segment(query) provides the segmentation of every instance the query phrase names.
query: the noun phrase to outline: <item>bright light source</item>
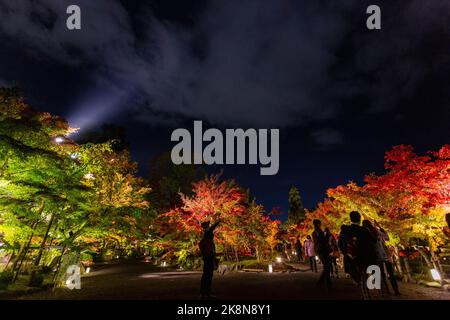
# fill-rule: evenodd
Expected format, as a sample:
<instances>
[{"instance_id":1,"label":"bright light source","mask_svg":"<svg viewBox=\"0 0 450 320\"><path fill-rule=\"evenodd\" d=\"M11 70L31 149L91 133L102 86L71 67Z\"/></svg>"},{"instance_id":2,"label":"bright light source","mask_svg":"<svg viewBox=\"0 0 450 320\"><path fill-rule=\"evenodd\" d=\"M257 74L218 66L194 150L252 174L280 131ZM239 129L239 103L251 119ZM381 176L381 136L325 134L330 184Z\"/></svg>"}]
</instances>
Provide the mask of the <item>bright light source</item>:
<instances>
[{"instance_id":1,"label":"bright light source","mask_svg":"<svg viewBox=\"0 0 450 320\"><path fill-rule=\"evenodd\" d=\"M89 172L90 173L85 174L84 177L86 180L94 180L95 178L94 174L93 174Z\"/></svg>"},{"instance_id":2,"label":"bright light source","mask_svg":"<svg viewBox=\"0 0 450 320\"><path fill-rule=\"evenodd\" d=\"M274 265L270 264L268 266L268 271L269 273L273 273L273 266Z\"/></svg>"},{"instance_id":3,"label":"bright light source","mask_svg":"<svg viewBox=\"0 0 450 320\"><path fill-rule=\"evenodd\" d=\"M65 138L60 136L57 137L53 140L58 144L60 144L64 142L65 140Z\"/></svg>"},{"instance_id":4,"label":"bright light source","mask_svg":"<svg viewBox=\"0 0 450 320\"><path fill-rule=\"evenodd\" d=\"M87 267L86 269L86 273L90 273L90 267Z\"/></svg>"},{"instance_id":5,"label":"bright light source","mask_svg":"<svg viewBox=\"0 0 450 320\"><path fill-rule=\"evenodd\" d=\"M316 261L319 261L319 257L317 256L315 256Z\"/></svg>"},{"instance_id":6,"label":"bright light source","mask_svg":"<svg viewBox=\"0 0 450 320\"><path fill-rule=\"evenodd\" d=\"M75 160L79 158L80 157L80 153L72 153L70 156L71 159Z\"/></svg>"},{"instance_id":7,"label":"bright light source","mask_svg":"<svg viewBox=\"0 0 450 320\"><path fill-rule=\"evenodd\" d=\"M166 267L167 266L167 262L165 261L164 260L161 264L162 267Z\"/></svg>"},{"instance_id":8,"label":"bright light source","mask_svg":"<svg viewBox=\"0 0 450 320\"><path fill-rule=\"evenodd\" d=\"M431 269L430 271L431 271L432 278L437 281L441 281L441 276L439 272L435 269Z\"/></svg>"},{"instance_id":9,"label":"bright light source","mask_svg":"<svg viewBox=\"0 0 450 320\"><path fill-rule=\"evenodd\" d=\"M282 262L282 258L281 257L277 257L276 260L277 263L281 263Z\"/></svg>"}]
</instances>

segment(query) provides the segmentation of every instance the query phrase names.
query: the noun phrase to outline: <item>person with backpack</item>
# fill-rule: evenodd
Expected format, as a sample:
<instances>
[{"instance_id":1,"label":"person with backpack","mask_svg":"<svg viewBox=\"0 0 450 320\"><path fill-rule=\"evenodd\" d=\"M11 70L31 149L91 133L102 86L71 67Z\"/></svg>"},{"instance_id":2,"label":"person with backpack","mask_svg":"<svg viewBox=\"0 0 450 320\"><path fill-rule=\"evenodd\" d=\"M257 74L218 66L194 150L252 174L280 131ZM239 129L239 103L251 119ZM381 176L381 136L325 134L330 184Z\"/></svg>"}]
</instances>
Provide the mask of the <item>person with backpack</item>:
<instances>
[{"instance_id":1,"label":"person with backpack","mask_svg":"<svg viewBox=\"0 0 450 320\"><path fill-rule=\"evenodd\" d=\"M319 287L325 283L328 289L332 289L331 276L330 274L331 270L331 255L332 251L330 247L326 236L321 228L321 221L316 218L313 222L314 227L313 236L312 236L316 252L320 259L323 266L323 270L317 284Z\"/></svg>"},{"instance_id":2,"label":"person with backpack","mask_svg":"<svg viewBox=\"0 0 450 320\"><path fill-rule=\"evenodd\" d=\"M219 224L221 220L216 220L218 221L211 226L209 221L206 221L200 224L203 230L203 235L201 240L199 244L199 248L202 256L203 262L203 272L201 280L201 299L209 299L211 294L212 280L215 267L216 263L216 254L214 240L214 231Z\"/></svg>"}]
</instances>

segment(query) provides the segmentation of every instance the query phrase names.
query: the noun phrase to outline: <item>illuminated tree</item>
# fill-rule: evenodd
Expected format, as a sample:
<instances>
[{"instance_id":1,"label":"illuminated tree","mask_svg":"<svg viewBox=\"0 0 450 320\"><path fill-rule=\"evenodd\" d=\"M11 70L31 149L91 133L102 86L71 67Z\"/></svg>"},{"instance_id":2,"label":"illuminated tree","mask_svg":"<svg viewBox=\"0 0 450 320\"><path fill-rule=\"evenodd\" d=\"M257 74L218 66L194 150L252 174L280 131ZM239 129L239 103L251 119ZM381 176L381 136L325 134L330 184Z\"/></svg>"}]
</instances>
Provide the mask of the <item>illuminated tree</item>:
<instances>
[{"instance_id":1,"label":"illuminated tree","mask_svg":"<svg viewBox=\"0 0 450 320\"><path fill-rule=\"evenodd\" d=\"M136 163L130 161L129 154L126 150L117 152L114 151L111 142L101 144L88 144L80 147L77 162L84 173L82 180L82 184L91 190L89 202L89 207L87 207L69 241L75 241L75 234L84 234L81 240L88 239L92 243L102 242L104 247L110 242L116 243L120 248L133 243L137 245L136 241L147 233L148 219L146 215L149 205L145 198L146 194L150 191L142 179L136 176L137 167Z\"/></svg>"},{"instance_id":2,"label":"illuminated tree","mask_svg":"<svg viewBox=\"0 0 450 320\"><path fill-rule=\"evenodd\" d=\"M268 245L270 252L270 257L272 260L273 256L274 250L279 241L278 235L280 230L280 226L281 222L278 220L271 220L267 219L266 222L268 226L267 230L266 241Z\"/></svg>"},{"instance_id":3,"label":"illuminated tree","mask_svg":"<svg viewBox=\"0 0 450 320\"><path fill-rule=\"evenodd\" d=\"M46 245L50 243L62 245L64 249L61 255L68 249L86 245L80 238L94 235L103 239L112 236L135 236L139 227L138 218L143 216L142 212L149 207L144 195L149 191L140 178L135 177L136 165L130 161L127 151L115 153L108 144L80 146L67 137L74 132L63 118L32 110L14 89L0 89L0 230L7 248L15 257L12 267L17 276L23 262L30 255L36 268L41 263ZM32 245L40 248L35 251L28 250ZM79 237L79 243L73 243Z\"/></svg>"},{"instance_id":4,"label":"illuminated tree","mask_svg":"<svg viewBox=\"0 0 450 320\"><path fill-rule=\"evenodd\" d=\"M371 175L366 178L367 184L366 188L375 196L388 199L389 205L385 206L385 215L397 223L397 231L401 237L408 239L419 238L426 240L429 244L433 262L444 276L437 255L438 249L445 243L446 239L441 229L445 224L445 215L448 211L450 204L450 146L446 145L436 152L430 152L425 156L416 155L411 146L400 145L387 152L385 166L387 173L382 176Z\"/></svg>"},{"instance_id":5,"label":"illuminated tree","mask_svg":"<svg viewBox=\"0 0 450 320\"><path fill-rule=\"evenodd\" d=\"M338 232L340 224L348 222L348 213L354 210L359 211L365 219L379 222L389 233L391 239L390 243L407 247L414 246L418 250L430 267L435 267L444 275L438 257L439 248L444 245L447 240L443 228L445 224L445 215L448 211L450 203L450 146L443 146L438 152L430 152L425 156L416 155L411 146L400 145L387 152L385 159L386 174L378 176L374 174L368 175L365 179L365 184L361 187L351 182L343 186L338 186L327 191L327 199L318 205L316 210L307 213L307 219L305 223L312 229L312 219L319 219L334 232ZM427 256L428 252L419 246L422 242L429 245L431 259Z\"/></svg>"},{"instance_id":6,"label":"illuminated tree","mask_svg":"<svg viewBox=\"0 0 450 320\"><path fill-rule=\"evenodd\" d=\"M218 176L210 176L193 184L193 196L181 195L183 206L173 209L157 218L156 229L159 236L157 243L166 253L165 258L186 256L186 250L195 257L198 242L201 236L200 224L204 221L213 221L220 217L221 223L216 232L216 242L218 249L226 254L231 251L236 261L240 254L250 254L255 253L260 259L266 249L270 250L266 241L270 234L270 219L265 215L262 206L256 204L253 200L249 200L248 194L231 180L220 181Z\"/></svg>"},{"instance_id":7,"label":"illuminated tree","mask_svg":"<svg viewBox=\"0 0 450 320\"><path fill-rule=\"evenodd\" d=\"M76 170L70 155L77 148L70 140L63 137L73 131L64 119L45 113L37 112L26 105L16 89L0 89L0 161L1 165L0 176L0 229L9 245L9 249L17 255L14 264L14 268L19 267L26 255L30 244L34 243L41 245L34 263L39 264L43 249L51 227L55 217L67 208L69 203L85 196L85 189L79 181L80 175Z\"/></svg>"}]
</instances>

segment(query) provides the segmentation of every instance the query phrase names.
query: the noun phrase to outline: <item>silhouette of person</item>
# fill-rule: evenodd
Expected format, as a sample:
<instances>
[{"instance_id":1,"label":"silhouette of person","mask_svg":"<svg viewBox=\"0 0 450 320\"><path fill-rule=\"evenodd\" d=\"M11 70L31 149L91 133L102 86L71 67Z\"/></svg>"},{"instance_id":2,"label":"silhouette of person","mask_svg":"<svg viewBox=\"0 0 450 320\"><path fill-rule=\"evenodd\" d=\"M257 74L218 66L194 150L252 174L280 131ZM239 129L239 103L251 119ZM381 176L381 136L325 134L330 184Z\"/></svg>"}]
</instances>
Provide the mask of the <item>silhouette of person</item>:
<instances>
[{"instance_id":1,"label":"silhouette of person","mask_svg":"<svg viewBox=\"0 0 450 320\"><path fill-rule=\"evenodd\" d=\"M211 226L209 221L206 221L200 224L203 230L203 236L199 244L199 246L203 261L203 272L201 280L201 299L209 299L211 294L212 279L213 277L216 254L214 240L214 231L221 221L219 220Z\"/></svg>"},{"instance_id":2,"label":"silhouette of person","mask_svg":"<svg viewBox=\"0 0 450 320\"><path fill-rule=\"evenodd\" d=\"M303 260L303 258L302 245L300 241L300 237L298 237L296 241L295 245L297 256L298 262L304 261Z\"/></svg>"},{"instance_id":3,"label":"silhouette of person","mask_svg":"<svg viewBox=\"0 0 450 320\"><path fill-rule=\"evenodd\" d=\"M347 254L347 246L346 231L348 227L347 225L343 224L342 226L341 224L341 229L338 240L338 246L340 251L343 256L343 258L344 272L349 275L353 274L352 273L351 268L351 264L349 260L349 256Z\"/></svg>"},{"instance_id":4,"label":"silhouette of person","mask_svg":"<svg viewBox=\"0 0 450 320\"><path fill-rule=\"evenodd\" d=\"M338 269L337 260L339 256L339 249L335 236L331 232L327 226L324 231L327 240L331 250L331 257L330 255L331 263L331 275L333 275L333 270L336 277L337 278L339 278L339 274L338 276L339 271Z\"/></svg>"},{"instance_id":5,"label":"silhouette of person","mask_svg":"<svg viewBox=\"0 0 450 320\"><path fill-rule=\"evenodd\" d=\"M365 280L366 270L369 265L376 265L376 254L375 250L376 238L371 235L368 229L361 226L361 214L356 211L352 211L350 214L351 225L346 228L347 246L347 251L355 251L351 253L353 257L351 260L352 268L352 276L357 283L360 283L363 278ZM349 250L351 246L354 250Z\"/></svg>"},{"instance_id":6,"label":"silhouette of person","mask_svg":"<svg viewBox=\"0 0 450 320\"><path fill-rule=\"evenodd\" d=\"M321 261L323 266L323 270L321 274L317 284L321 286L324 282L329 290L332 286L330 273L331 271L331 249L328 242L327 238L321 228L321 221L317 219L313 220L314 229L313 236L312 236L314 243L315 250Z\"/></svg>"}]
</instances>

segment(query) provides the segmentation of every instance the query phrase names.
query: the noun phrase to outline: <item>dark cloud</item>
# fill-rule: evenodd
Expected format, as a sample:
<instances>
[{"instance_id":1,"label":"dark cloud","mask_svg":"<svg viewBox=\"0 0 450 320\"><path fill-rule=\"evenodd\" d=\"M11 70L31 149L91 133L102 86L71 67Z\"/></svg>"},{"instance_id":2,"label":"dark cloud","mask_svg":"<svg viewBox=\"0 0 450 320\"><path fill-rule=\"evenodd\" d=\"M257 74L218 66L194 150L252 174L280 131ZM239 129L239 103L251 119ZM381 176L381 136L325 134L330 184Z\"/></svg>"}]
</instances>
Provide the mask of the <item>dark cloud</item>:
<instances>
[{"instance_id":1,"label":"dark cloud","mask_svg":"<svg viewBox=\"0 0 450 320\"><path fill-rule=\"evenodd\" d=\"M340 132L333 129L320 129L322 130L313 131L311 135L313 139L319 147L323 149L327 149L337 145L339 145L343 143L343 137L341 133Z\"/></svg>"},{"instance_id":2,"label":"dark cloud","mask_svg":"<svg viewBox=\"0 0 450 320\"><path fill-rule=\"evenodd\" d=\"M447 40L450 35L450 2L441 0L425 1L415 0L413 1L381 1L382 17L382 30L374 32L367 31L349 35L346 50L347 56L336 70L336 74L340 75L336 83L342 87L342 91L349 95L364 95L367 99L370 112L376 112L385 111L397 106L402 100L412 98L418 88L432 76L445 70L450 71L450 60L447 55L450 50L450 44Z\"/></svg>"},{"instance_id":3,"label":"dark cloud","mask_svg":"<svg viewBox=\"0 0 450 320\"><path fill-rule=\"evenodd\" d=\"M158 19L151 9L132 14L118 1L104 0L68 0L12 1L0 0L0 36L19 42L28 53L40 60L51 60L66 65L87 70L99 84L118 92L108 95L111 100L108 107L92 112L109 113L134 110L137 119L152 124L168 124L183 118L199 118L215 124L231 126L294 126L313 121L321 121L336 117L348 98L365 95L372 113L395 107L401 99L411 97L424 77L438 68L448 68L448 21L450 6L449 1L439 0L430 1L416 0L405 2L379 1L383 14L382 31L371 32L365 29L365 8L371 3L353 0L343 1L211 1L198 15L194 24L183 28L175 21ZM74 2L82 8L82 31L68 31L65 27L66 7ZM338 134L325 131L314 132L315 141L339 141Z\"/></svg>"}]
</instances>

